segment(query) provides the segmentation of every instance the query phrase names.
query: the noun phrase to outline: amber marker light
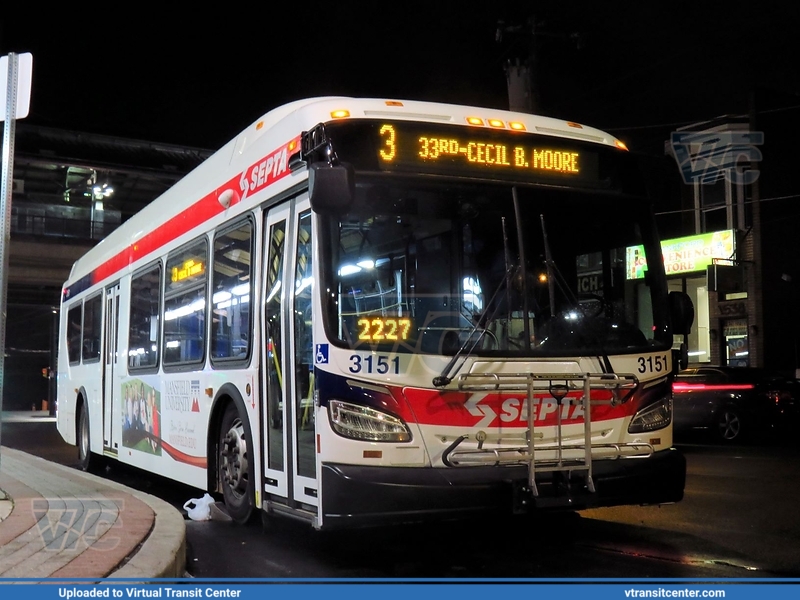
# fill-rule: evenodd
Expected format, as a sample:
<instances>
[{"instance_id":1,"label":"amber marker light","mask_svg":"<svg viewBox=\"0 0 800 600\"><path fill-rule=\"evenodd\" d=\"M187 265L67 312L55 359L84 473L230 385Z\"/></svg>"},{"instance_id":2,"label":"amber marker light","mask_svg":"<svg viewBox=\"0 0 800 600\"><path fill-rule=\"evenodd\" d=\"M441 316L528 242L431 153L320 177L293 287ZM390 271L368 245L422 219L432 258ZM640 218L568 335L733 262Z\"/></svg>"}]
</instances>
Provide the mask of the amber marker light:
<instances>
[{"instance_id":1,"label":"amber marker light","mask_svg":"<svg viewBox=\"0 0 800 600\"><path fill-rule=\"evenodd\" d=\"M467 117L466 119L469 124L472 125L483 126L483 123L484 124L482 119L477 117Z\"/></svg>"},{"instance_id":2,"label":"amber marker light","mask_svg":"<svg viewBox=\"0 0 800 600\"><path fill-rule=\"evenodd\" d=\"M494 119L490 119L489 118L488 123L491 127L498 128L503 128L505 127L505 123L501 120Z\"/></svg>"},{"instance_id":3,"label":"amber marker light","mask_svg":"<svg viewBox=\"0 0 800 600\"><path fill-rule=\"evenodd\" d=\"M343 109L338 109L340 110L335 110L330 113L332 118L337 119L346 118L350 116L350 114L349 110Z\"/></svg>"},{"instance_id":4,"label":"amber marker light","mask_svg":"<svg viewBox=\"0 0 800 600\"><path fill-rule=\"evenodd\" d=\"M527 129L526 128L524 124L520 122L509 122L509 126L512 130L519 131L524 131Z\"/></svg>"},{"instance_id":5,"label":"amber marker light","mask_svg":"<svg viewBox=\"0 0 800 600\"><path fill-rule=\"evenodd\" d=\"M259 121L256 126L256 130L259 130L263 128L264 124L264 122L263 121Z\"/></svg>"},{"instance_id":6,"label":"amber marker light","mask_svg":"<svg viewBox=\"0 0 800 600\"><path fill-rule=\"evenodd\" d=\"M396 101L390 101L388 100L384 102L386 106L402 107L404 106L402 102Z\"/></svg>"},{"instance_id":7,"label":"amber marker light","mask_svg":"<svg viewBox=\"0 0 800 600\"><path fill-rule=\"evenodd\" d=\"M615 143L616 147L627 151L628 149L625 143L620 140L616 139L615 138Z\"/></svg>"},{"instance_id":8,"label":"amber marker light","mask_svg":"<svg viewBox=\"0 0 800 600\"><path fill-rule=\"evenodd\" d=\"M580 124L575 122L567 122L567 125L570 127L581 129L584 127Z\"/></svg>"}]
</instances>

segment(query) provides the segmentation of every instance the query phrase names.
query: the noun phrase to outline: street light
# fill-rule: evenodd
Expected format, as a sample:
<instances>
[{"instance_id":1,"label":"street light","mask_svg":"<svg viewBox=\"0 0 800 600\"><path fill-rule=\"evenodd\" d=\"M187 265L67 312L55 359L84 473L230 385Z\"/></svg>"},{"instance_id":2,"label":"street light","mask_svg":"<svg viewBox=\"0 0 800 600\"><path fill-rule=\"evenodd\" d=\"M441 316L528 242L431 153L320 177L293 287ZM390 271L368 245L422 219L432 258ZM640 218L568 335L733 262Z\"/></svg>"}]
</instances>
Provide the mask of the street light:
<instances>
[{"instance_id":1,"label":"street light","mask_svg":"<svg viewBox=\"0 0 800 600\"><path fill-rule=\"evenodd\" d=\"M90 213L91 226L90 229L90 238L94 240L95 228L95 223L96 213L104 211L104 200L109 197L114 193L114 189L108 181L101 184L94 184L92 188L92 199Z\"/></svg>"}]
</instances>

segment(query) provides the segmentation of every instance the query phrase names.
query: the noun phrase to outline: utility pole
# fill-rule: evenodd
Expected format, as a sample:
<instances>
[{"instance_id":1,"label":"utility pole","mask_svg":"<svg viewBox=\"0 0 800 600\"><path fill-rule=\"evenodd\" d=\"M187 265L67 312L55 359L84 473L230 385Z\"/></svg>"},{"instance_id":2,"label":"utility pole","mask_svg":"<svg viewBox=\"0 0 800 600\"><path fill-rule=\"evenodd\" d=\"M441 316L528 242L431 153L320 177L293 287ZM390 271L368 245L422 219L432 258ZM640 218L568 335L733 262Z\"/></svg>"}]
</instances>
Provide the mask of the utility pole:
<instances>
[{"instance_id":1,"label":"utility pole","mask_svg":"<svg viewBox=\"0 0 800 600\"><path fill-rule=\"evenodd\" d=\"M503 21L498 21L496 36L497 43L501 43L510 36L514 38L521 38L524 51L518 52L522 55L507 59L504 65L507 83L509 102L509 109L516 112L533 113L538 109L538 100L536 90L536 17L530 16L525 25L508 25Z\"/></svg>"},{"instance_id":2,"label":"utility pole","mask_svg":"<svg viewBox=\"0 0 800 600\"><path fill-rule=\"evenodd\" d=\"M507 82L510 111L543 114L540 98L539 71L538 73L540 39L547 38L566 39L575 43L579 50L583 46L579 33L559 33L547 31L545 21L539 21L532 15L526 19L525 24L509 24L502 20L497 21L496 42L508 46L508 52L511 56L505 60L504 66Z\"/></svg>"},{"instance_id":3,"label":"utility pole","mask_svg":"<svg viewBox=\"0 0 800 600\"><path fill-rule=\"evenodd\" d=\"M748 282L748 298L759 298L753 304L755 322L750 324L750 330L748 334L750 353L750 365L755 366L765 366L764 361L764 320L763 316L762 233L759 179L758 178L750 184L752 205L751 218L753 249L753 274L752 281ZM749 93L749 129L750 133L758 131L757 112L757 97L755 89ZM758 162L752 162L750 166L753 171L758 170Z\"/></svg>"},{"instance_id":4,"label":"utility pole","mask_svg":"<svg viewBox=\"0 0 800 600\"><path fill-rule=\"evenodd\" d=\"M0 416L2 412L4 382L5 340L7 309L7 286L10 245L10 227L15 129L16 119L25 118L29 111L32 74L32 56L29 52L19 55L11 52L8 56L0 57L0 118L4 123L2 154L2 170L0 174Z\"/></svg>"}]
</instances>

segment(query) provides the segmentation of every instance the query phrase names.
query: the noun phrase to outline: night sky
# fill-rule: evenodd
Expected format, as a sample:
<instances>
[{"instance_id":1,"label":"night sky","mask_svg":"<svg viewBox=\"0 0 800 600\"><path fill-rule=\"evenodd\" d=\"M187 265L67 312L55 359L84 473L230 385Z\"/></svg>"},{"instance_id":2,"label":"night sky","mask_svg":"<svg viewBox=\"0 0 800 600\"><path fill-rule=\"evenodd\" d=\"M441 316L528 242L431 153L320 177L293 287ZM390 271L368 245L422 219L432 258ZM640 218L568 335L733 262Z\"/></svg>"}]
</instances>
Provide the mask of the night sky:
<instances>
[{"instance_id":1,"label":"night sky","mask_svg":"<svg viewBox=\"0 0 800 600\"><path fill-rule=\"evenodd\" d=\"M213 10L193 4L192 14L121 5L98 11L75 7L4 8L0 29L0 54L32 52L34 75L30 117L25 121L31 124L216 150L270 108L306 96L343 95L430 100L508 108L504 63L529 54L531 36L513 30L530 31L531 16L536 25L537 89L542 114L579 121L612 131L634 148L648 144L648 132L663 141L663 129L747 110L748 91L753 87L778 91L800 102L800 79L796 56L800 53L800 9L787 2L485 2L481 3L429 0L425 2L362 3L334 2L263 3L243 6L215 4ZM505 23L502 41L497 41L498 21Z\"/></svg>"}]
</instances>

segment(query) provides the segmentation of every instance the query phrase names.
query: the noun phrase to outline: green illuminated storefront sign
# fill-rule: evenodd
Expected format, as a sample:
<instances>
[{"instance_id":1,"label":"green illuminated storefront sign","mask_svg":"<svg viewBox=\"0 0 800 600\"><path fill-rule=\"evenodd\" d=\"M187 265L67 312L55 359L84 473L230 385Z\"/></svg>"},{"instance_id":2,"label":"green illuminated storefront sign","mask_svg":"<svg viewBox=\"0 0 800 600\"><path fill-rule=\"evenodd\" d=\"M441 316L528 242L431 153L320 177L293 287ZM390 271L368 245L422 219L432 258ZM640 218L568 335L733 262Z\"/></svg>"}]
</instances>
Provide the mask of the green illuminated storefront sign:
<instances>
[{"instance_id":1,"label":"green illuminated storefront sign","mask_svg":"<svg viewBox=\"0 0 800 600\"><path fill-rule=\"evenodd\" d=\"M662 241L662 251L665 269L667 276L705 270L716 260L730 260L734 257L735 249L735 239L734 230L724 230L715 232L683 237ZM647 265L643 246L639 245L626 248L626 279L643 279Z\"/></svg>"}]
</instances>

